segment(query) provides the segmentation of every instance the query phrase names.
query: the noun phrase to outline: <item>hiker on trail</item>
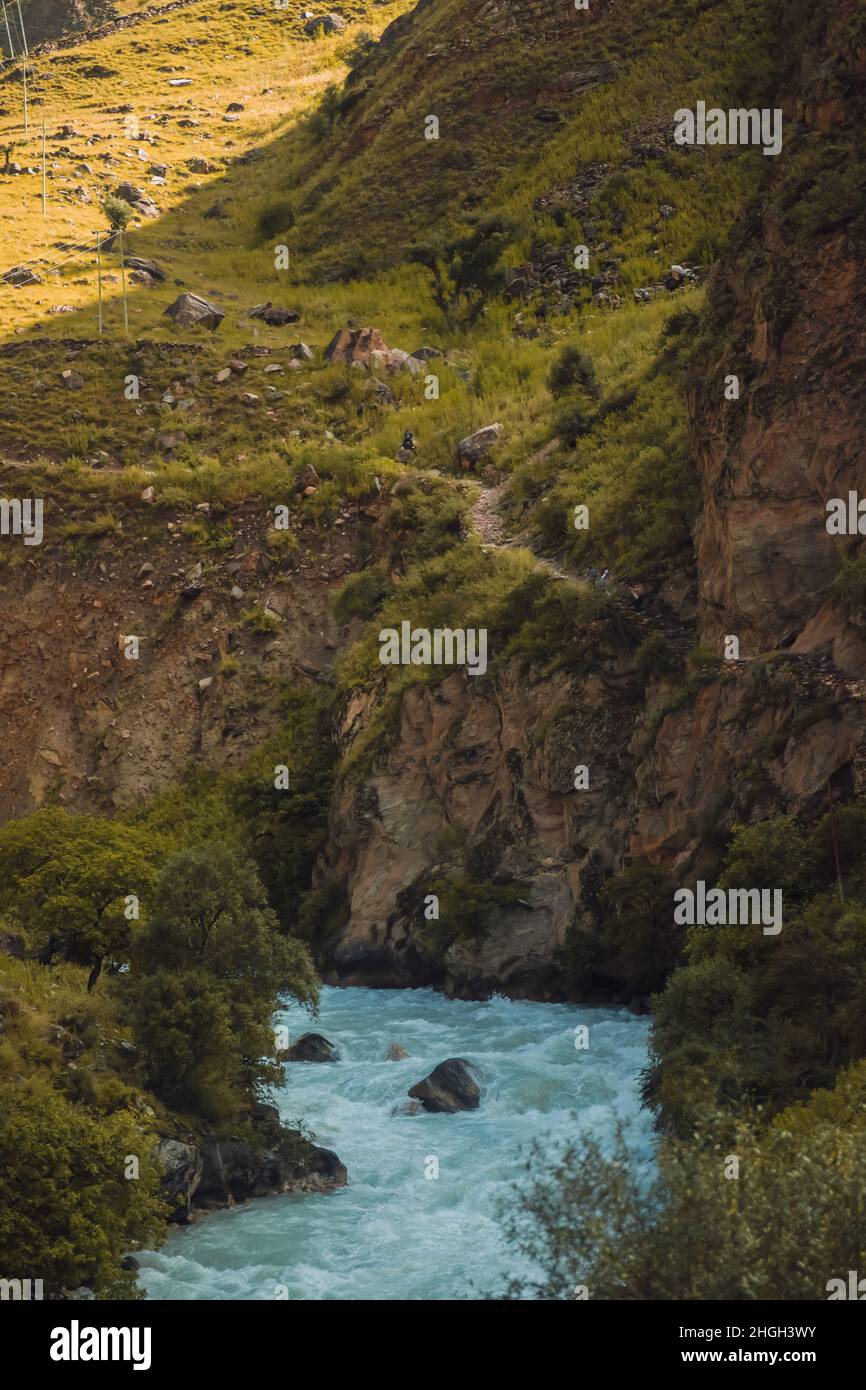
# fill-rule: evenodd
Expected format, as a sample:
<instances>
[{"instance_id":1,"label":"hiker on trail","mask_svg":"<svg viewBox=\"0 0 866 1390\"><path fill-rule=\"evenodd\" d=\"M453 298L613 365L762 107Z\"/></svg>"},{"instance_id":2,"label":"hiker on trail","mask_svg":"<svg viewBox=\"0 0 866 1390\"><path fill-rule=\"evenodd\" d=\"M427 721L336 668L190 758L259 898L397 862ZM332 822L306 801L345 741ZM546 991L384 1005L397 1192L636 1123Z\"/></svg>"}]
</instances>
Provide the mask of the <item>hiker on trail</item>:
<instances>
[{"instance_id":1,"label":"hiker on trail","mask_svg":"<svg viewBox=\"0 0 866 1390\"><path fill-rule=\"evenodd\" d=\"M610 571L606 567L599 578L599 588L603 590L605 589L606 583L610 576Z\"/></svg>"},{"instance_id":2,"label":"hiker on trail","mask_svg":"<svg viewBox=\"0 0 866 1390\"><path fill-rule=\"evenodd\" d=\"M599 574L595 566L590 566L587 572L587 576L591 586L593 589Z\"/></svg>"},{"instance_id":3,"label":"hiker on trail","mask_svg":"<svg viewBox=\"0 0 866 1390\"><path fill-rule=\"evenodd\" d=\"M414 440L413 432L409 430L405 430L402 446L401 446L403 450L417 453L416 446Z\"/></svg>"}]
</instances>

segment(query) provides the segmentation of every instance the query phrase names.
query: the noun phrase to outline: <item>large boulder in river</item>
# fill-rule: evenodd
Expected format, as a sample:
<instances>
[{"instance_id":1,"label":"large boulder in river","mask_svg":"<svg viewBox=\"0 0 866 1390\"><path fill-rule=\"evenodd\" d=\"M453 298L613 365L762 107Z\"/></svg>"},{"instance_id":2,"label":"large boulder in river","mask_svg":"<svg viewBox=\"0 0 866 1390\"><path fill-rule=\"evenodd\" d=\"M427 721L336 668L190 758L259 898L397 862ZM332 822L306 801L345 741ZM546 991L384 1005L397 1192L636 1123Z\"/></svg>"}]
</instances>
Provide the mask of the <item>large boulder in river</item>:
<instances>
[{"instance_id":1,"label":"large boulder in river","mask_svg":"<svg viewBox=\"0 0 866 1390\"><path fill-rule=\"evenodd\" d=\"M437 1065L429 1075L411 1088L408 1092L409 1097L420 1100L425 1110L432 1113L454 1113L478 1108L480 1101L480 1090L470 1071L471 1064L464 1059L451 1058Z\"/></svg>"},{"instance_id":2,"label":"large boulder in river","mask_svg":"<svg viewBox=\"0 0 866 1390\"><path fill-rule=\"evenodd\" d=\"M408 1058L409 1054L403 1047L395 1043L389 1045L386 1057L386 1060L402 1060Z\"/></svg>"},{"instance_id":3,"label":"large boulder in river","mask_svg":"<svg viewBox=\"0 0 866 1390\"><path fill-rule=\"evenodd\" d=\"M337 1061L339 1055L337 1049L327 1038L317 1033L306 1033L284 1053L286 1060L292 1061L315 1062L332 1062Z\"/></svg>"}]
</instances>

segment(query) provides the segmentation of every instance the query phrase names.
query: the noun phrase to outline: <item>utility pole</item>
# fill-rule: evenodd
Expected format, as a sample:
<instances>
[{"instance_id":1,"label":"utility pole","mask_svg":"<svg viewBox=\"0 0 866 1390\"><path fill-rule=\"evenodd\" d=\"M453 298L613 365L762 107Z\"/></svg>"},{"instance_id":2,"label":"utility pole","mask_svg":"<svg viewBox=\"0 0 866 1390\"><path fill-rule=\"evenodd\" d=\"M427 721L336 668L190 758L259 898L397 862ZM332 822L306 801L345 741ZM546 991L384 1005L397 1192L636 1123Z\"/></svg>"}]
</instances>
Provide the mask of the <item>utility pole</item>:
<instances>
[{"instance_id":1,"label":"utility pole","mask_svg":"<svg viewBox=\"0 0 866 1390\"><path fill-rule=\"evenodd\" d=\"M98 329L100 339L103 335L103 313L102 280L101 245L101 233L97 233L96 247L98 278Z\"/></svg>"},{"instance_id":2,"label":"utility pole","mask_svg":"<svg viewBox=\"0 0 866 1390\"><path fill-rule=\"evenodd\" d=\"M7 40L9 49L9 53L10 59L14 59L15 53L10 29L6 5L4 2L3 7L3 12L7 36Z\"/></svg>"},{"instance_id":3,"label":"utility pole","mask_svg":"<svg viewBox=\"0 0 866 1390\"><path fill-rule=\"evenodd\" d=\"M120 242L120 262L122 290L124 321L124 331L126 336L129 337L128 309L127 302L125 272L124 239L124 233L122 227L119 234Z\"/></svg>"},{"instance_id":4,"label":"utility pole","mask_svg":"<svg viewBox=\"0 0 866 1390\"><path fill-rule=\"evenodd\" d=\"M20 31L23 47L22 69L23 73L24 97L24 115L25 135L29 129L27 83L27 63L29 59L29 49L27 43L22 14L20 0L16 0Z\"/></svg>"}]
</instances>

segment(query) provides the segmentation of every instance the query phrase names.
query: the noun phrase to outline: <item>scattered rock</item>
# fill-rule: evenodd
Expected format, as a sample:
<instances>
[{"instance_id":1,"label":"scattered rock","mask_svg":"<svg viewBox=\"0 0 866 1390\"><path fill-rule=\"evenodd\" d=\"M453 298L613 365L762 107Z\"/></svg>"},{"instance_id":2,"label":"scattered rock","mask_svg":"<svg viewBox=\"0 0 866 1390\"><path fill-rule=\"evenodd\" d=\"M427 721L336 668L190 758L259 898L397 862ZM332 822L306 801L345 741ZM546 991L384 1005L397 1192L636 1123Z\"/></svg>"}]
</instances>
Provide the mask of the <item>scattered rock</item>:
<instances>
[{"instance_id":1,"label":"scattered rock","mask_svg":"<svg viewBox=\"0 0 866 1390\"><path fill-rule=\"evenodd\" d=\"M155 491L153 485L149 485L144 488L140 495L140 501L150 504L154 502Z\"/></svg>"},{"instance_id":2,"label":"scattered rock","mask_svg":"<svg viewBox=\"0 0 866 1390\"><path fill-rule=\"evenodd\" d=\"M426 1111L433 1113L454 1113L478 1108L480 1101L480 1090L469 1069L471 1064L464 1059L452 1058L438 1064L427 1077L408 1090L409 1097L419 1099Z\"/></svg>"},{"instance_id":3,"label":"scattered rock","mask_svg":"<svg viewBox=\"0 0 866 1390\"><path fill-rule=\"evenodd\" d=\"M304 26L305 33L312 36L321 30L325 34L342 31L346 26L346 21L339 15L331 13L319 16L314 16L307 20Z\"/></svg>"},{"instance_id":4,"label":"scattered rock","mask_svg":"<svg viewBox=\"0 0 866 1390\"><path fill-rule=\"evenodd\" d=\"M320 480L318 473L312 463L308 463L302 470L296 481L296 490L302 492L311 487L318 487Z\"/></svg>"},{"instance_id":5,"label":"scattered rock","mask_svg":"<svg viewBox=\"0 0 866 1390\"><path fill-rule=\"evenodd\" d=\"M81 390L85 384L84 378L80 374L69 368L62 370L61 376L64 386L69 390Z\"/></svg>"},{"instance_id":6,"label":"scattered rock","mask_svg":"<svg viewBox=\"0 0 866 1390\"><path fill-rule=\"evenodd\" d=\"M122 182L115 190L115 196L133 207L136 212L145 217L153 217L158 216L159 210L146 193L141 189L129 182Z\"/></svg>"},{"instance_id":7,"label":"scattered rock","mask_svg":"<svg viewBox=\"0 0 866 1390\"><path fill-rule=\"evenodd\" d=\"M166 273L154 261L134 256L127 256L125 259L126 266L132 270L142 272L156 282L164 282L166 278Z\"/></svg>"},{"instance_id":8,"label":"scattered rock","mask_svg":"<svg viewBox=\"0 0 866 1390\"><path fill-rule=\"evenodd\" d=\"M308 361L313 359L314 355L312 349L303 342L299 342L290 346L289 350L293 358Z\"/></svg>"},{"instance_id":9,"label":"scattered rock","mask_svg":"<svg viewBox=\"0 0 866 1390\"><path fill-rule=\"evenodd\" d=\"M283 326L300 321L301 316L298 312L274 305L270 301L264 304L255 306L248 311L248 317L262 320L270 326Z\"/></svg>"},{"instance_id":10,"label":"scattered rock","mask_svg":"<svg viewBox=\"0 0 866 1390\"><path fill-rule=\"evenodd\" d=\"M79 1060L85 1050L85 1042L67 1029L58 1024L51 1024L45 1032L45 1040L60 1049L63 1058L66 1062Z\"/></svg>"},{"instance_id":11,"label":"scattered rock","mask_svg":"<svg viewBox=\"0 0 866 1390\"><path fill-rule=\"evenodd\" d=\"M6 272L2 277L5 282L16 287L43 283L41 277L28 267L24 266L17 266Z\"/></svg>"},{"instance_id":12,"label":"scattered rock","mask_svg":"<svg viewBox=\"0 0 866 1390\"><path fill-rule=\"evenodd\" d=\"M192 173L203 174L217 172L218 166L210 161L203 157L194 157L186 161L186 166Z\"/></svg>"},{"instance_id":13,"label":"scattered rock","mask_svg":"<svg viewBox=\"0 0 866 1390\"><path fill-rule=\"evenodd\" d=\"M193 293L184 292L163 312L182 327L198 325L208 328L212 333L219 327L224 317L224 312L212 303Z\"/></svg>"},{"instance_id":14,"label":"scattered rock","mask_svg":"<svg viewBox=\"0 0 866 1390\"><path fill-rule=\"evenodd\" d=\"M421 361L428 361L438 357L443 357L442 351L436 348L428 346L422 346L412 352L412 357Z\"/></svg>"},{"instance_id":15,"label":"scattered rock","mask_svg":"<svg viewBox=\"0 0 866 1390\"><path fill-rule=\"evenodd\" d=\"M367 365L374 352L389 354L391 350L382 338L378 328L365 328L354 330L346 328L337 331L325 349L323 354L326 361L333 362L342 361L352 365L358 364Z\"/></svg>"},{"instance_id":16,"label":"scattered rock","mask_svg":"<svg viewBox=\"0 0 866 1390\"><path fill-rule=\"evenodd\" d=\"M380 404L385 405L390 405L395 403L395 398L389 386L378 378L372 377L365 385L365 390L375 394Z\"/></svg>"},{"instance_id":17,"label":"scattered rock","mask_svg":"<svg viewBox=\"0 0 866 1390\"><path fill-rule=\"evenodd\" d=\"M393 1042L389 1047L386 1056L386 1060L402 1060L408 1058L409 1054L403 1047Z\"/></svg>"}]
</instances>

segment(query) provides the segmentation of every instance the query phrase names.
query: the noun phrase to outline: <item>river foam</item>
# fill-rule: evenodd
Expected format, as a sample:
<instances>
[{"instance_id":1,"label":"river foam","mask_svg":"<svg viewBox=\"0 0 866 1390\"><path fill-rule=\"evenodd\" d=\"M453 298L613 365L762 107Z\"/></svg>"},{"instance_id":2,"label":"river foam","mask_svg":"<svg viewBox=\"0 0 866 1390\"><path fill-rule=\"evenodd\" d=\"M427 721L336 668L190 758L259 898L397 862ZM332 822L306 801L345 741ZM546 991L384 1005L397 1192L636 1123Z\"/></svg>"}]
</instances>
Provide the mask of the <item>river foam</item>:
<instances>
[{"instance_id":1,"label":"river foam","mask_svg":"<svg viewBox=\"0 0 866 1390\"><path fill-rule=\"evenodd\" d=\"M142 1255L140 1281L151 1299L275 1299L367 1300L478 1298L501 1285L514 1268L495 1211L522 1172L520 1159L534 1139L555 1157L577 1133L590 1133L607 1146L618 1121L625 1125L639 1163L651 1161L650 1119L639 1107L638 1078L646 1060L648 1021L617 1009L494 999L483 1002L455 1001L429 990L325 989L316 1024L294 1006L278 1016L293 1038L308 1030L322 1031L341 1051L339 1064L290 1064L287 1085L273 1097L286 1121L304 1120L323 1146L334 1149L348 1168L349 1186L334 1193L270 1197L203 1217L193 1227L175 1232L159 1252ZM409 1087L445 1058L456 1056L474 1061L484 1091L480 1110L454 1115L393 1116ZM390 1043L399 1043L411 1056L398 1062L384 1060ZM589 1027L589 1048L575 1049L575 1026ZM426 1177L431 1157L438 1160L439 1178Z\"/></svg>"}]
</instances>

